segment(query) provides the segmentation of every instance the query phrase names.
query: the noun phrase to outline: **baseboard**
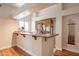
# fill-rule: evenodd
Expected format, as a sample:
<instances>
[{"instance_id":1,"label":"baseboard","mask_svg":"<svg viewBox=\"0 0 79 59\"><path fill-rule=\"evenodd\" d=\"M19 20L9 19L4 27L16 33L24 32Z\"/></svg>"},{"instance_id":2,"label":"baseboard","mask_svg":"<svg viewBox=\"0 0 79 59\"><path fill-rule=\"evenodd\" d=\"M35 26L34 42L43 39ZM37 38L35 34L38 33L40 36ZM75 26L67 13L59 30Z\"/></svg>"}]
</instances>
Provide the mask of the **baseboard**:
<instances>
[{"instance_id":1,"label":"baseboard","mask_svg":"<svg viewBox=\"0 0 79 59\"><path fill-rule=\"evenodd\" d=\"M35 54L31 53L31 52L26 50L22 47L18 45L16 46L18 47L24 51L32 56L37 56Z\"/></svg>"},{"instance_id":2,"label":"baseboard","mask_svg":"<svg viewBox=\"0 0 79 59\"><path fill-rule=\"evenodd\" d=\"M68 47L70 48L66 47L63 47L63 49L65 49L69 51L76 52L74 53L79 53L79 50L75 49L76 48L72 48ZM68 43L68 45L69 45L69 44ZM71 45L71 47L72 47L72 46Z\"/></svg>"},{"instance_id":3,"label":"baseboard","mask_svg":"<svg viewBox=\"0 0 79 59\"><path fill-rule=\"evenodd\" d=\"M54 48L53 51L54 54L57 49L55 48Z\"/></svg>"},{"instance_id":4,"label":"baseboard","mask_svg":"<svg viewBox=\"0 0 79 59\"><path fill-rule=\"evenodd\" d=\"M0 50L6 49L7 48L11 48L13 46L7 46L5 47L1 47Z\"/></svg>"},{"instance_id":5,"label":"baseboard","mask_svg":"<svg viewBox=\"0 0 79 59\"><path fill-rule=\"evenodd\" d=\"M62 49L60 48L55 48L53 49L62 51Z\"/></svg>"},{"instance_id":6,"label":"baseboard","mask_svg":"<svg viewBox=\"0 0 79 59\"><path fill-rule=\"evenodd\" d=\"M65 48L66 50L71 51L77 53L79 53L79 51L70 49Z\"/></svg>"}]
</instances>

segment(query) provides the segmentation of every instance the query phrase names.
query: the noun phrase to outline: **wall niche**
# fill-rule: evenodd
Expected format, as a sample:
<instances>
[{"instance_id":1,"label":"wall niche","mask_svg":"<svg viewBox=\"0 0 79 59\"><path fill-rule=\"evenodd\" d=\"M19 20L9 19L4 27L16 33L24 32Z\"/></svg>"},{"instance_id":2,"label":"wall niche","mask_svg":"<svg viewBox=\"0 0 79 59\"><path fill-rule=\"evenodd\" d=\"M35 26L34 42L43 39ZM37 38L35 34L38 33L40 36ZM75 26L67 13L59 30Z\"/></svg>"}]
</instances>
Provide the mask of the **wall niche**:
<instances>
[{"instance_id":1,"label":"wall niche","mask_svg":"<svg viewBox=\"0 0 79 59\"><path fill-rule=\"evenodd\" d=\"M68 44L75 45L75 25L76 25L72 19L69 20L68 29Z\"/></svg>"}]
</instances>

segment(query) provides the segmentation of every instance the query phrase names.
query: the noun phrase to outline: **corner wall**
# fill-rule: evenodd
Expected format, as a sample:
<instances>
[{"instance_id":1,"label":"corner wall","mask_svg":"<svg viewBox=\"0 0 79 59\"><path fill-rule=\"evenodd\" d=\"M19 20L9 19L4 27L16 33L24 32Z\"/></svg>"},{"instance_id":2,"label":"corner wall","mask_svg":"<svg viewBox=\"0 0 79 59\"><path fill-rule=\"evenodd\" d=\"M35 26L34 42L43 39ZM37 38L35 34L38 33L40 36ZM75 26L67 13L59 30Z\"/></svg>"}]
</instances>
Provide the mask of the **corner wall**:
<instances>
[{"instance_id":1,"label":"corner wall","mask_svg":"<svg viewBox=\"0 0 79 59\"><path fill-rule=\"evenodd\" d=\"M7 47L12 47L12 36L13 32L17 30L18 27L17 24L16 20L10 19L6 19L2 18L1 20L0 18L0 49L9 48Z\"/></svg>"}]
</instances>

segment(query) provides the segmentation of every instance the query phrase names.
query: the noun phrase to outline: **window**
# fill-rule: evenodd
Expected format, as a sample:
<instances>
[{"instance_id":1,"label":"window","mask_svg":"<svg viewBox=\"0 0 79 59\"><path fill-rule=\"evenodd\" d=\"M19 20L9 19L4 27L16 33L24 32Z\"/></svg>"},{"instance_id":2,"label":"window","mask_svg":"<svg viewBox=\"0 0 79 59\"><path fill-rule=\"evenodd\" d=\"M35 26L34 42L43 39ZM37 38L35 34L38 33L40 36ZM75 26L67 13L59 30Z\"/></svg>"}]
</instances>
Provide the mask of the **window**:
<instances>
[{"instance_id":1,"label":"window","mask_svg":"<svg viewBox=\"0 0 79 59\"><path fill-rule=\"evenodd\" d=\"M24 26L24 21L19 21L19 28L25 27Z\"/></svg>"},{"instance_id":2,"label":"window","mask_svg":"<svg viewBox=\"0 0 79 59\"><path fill-rule=\"evenodd\" d=\"M28 28L28 22L25 22L25 31L26 31L30 30Z\"/></svg>"},{"instance_id":3,"label":"window","mask_svg":"<svg viewBox=\"0 0 79 59\"><path fill-rule=\"evenodd\" d=\"M28 23L29 25L28 21L19 21L19 28L23 31L29 31L29 28Z\"/></svg>"}]
</instances>

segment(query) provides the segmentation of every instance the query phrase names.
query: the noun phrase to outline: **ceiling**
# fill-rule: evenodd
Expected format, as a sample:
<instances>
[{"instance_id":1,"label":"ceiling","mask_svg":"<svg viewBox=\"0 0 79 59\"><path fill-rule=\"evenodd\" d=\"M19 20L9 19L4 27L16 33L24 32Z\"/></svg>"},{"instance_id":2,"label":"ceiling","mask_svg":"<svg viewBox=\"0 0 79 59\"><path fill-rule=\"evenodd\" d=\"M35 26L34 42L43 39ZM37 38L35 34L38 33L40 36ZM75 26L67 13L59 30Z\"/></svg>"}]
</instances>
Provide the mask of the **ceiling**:
<instances>
[{"instance_id":1,"label":"ceiling","mask_svg":"<svg viewBox=\"0 0 79 59\"><path fill-rule=\"evenodd\" d=\"M20 3L1 3L0 10L0 19L2 17L3 18L10 17L16 15L21 12L27 10L31 12L38 11L42 9L46 8L55 4L56 3L24 3L26 4Z\"/></svg>"}]
</instances>

